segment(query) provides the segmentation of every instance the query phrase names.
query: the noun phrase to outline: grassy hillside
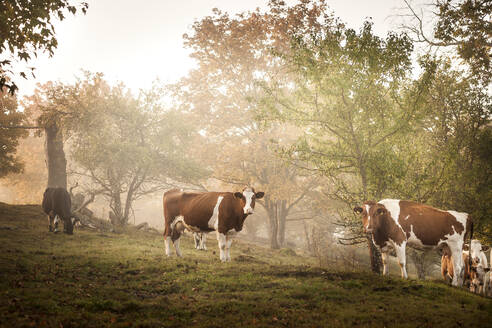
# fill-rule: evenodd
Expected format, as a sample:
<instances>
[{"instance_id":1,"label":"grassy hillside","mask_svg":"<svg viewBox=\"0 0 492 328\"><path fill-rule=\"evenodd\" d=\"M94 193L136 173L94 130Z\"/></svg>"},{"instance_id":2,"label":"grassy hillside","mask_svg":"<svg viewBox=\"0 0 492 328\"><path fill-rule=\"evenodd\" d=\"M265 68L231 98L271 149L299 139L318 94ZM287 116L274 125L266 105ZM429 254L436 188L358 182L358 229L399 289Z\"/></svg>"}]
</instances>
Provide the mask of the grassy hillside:
<instances>
[{"instance_id":1,"label":"grassy hillside","mask_svg":"<svg viewBox=\"0 0 492 328\"><path fill-rule=\"evenodd\" d=\"M47 221L39 206L11 206L0 203L0 327L255 327L355 327L359 326L384 327L484 327L491 324L492 301L439 282L403 281L395 277L385 278L365 272L343 272L321 269L311 266L312 260L284 251L275 251L237 242L231 248L232 263L220 263L216 254L217 246L215 239L209 239L207 252L193 250L189 235L181 242L185 259L167 258L164 254L164 243L161 235L136 232L106 234L77 230L73 236L48 233Z\"/></svg>"}]
</instances>

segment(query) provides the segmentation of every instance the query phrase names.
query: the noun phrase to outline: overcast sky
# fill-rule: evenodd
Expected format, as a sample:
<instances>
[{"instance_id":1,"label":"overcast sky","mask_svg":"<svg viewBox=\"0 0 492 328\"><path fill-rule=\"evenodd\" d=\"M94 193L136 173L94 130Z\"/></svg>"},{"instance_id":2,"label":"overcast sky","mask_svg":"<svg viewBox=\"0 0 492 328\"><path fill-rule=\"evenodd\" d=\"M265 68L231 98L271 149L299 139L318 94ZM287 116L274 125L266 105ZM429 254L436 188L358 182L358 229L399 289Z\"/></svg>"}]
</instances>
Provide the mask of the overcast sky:
<instances>
[{"instance_id":1,"label":"overcast sky","mask_svg":"<svg viewBox=\"0 0 492 328\"><path fill-rule=\"evenodd\" d=\"M36 84L56 79L67 83L74 81L74 77L81 74L81 69L104 73L107 79L112 82L121 81L132 89L149 88L156 77L165 82L172 82L184 75L192 66L192 60L188 58L188 51L183 48L182 35L190 31L193 22L211 14L212 8L216 7L231 14L255 9L257 7L266 8L268 0L119 0L85 0L90 4L86 15L69 16L63 21L56 25L56 33L59 44L52 58L42 55L32 63L36 68L36 78L28 81L17 80L21 95L31 94ZM366 17L372 17L377 34L384 35L390 29L395 27L394 16L403 5L403 0L326 0L334 13L350 26L358 29ZM292 4L298 2L290 0L286 2Z\"/></svg>"}]
</instances>

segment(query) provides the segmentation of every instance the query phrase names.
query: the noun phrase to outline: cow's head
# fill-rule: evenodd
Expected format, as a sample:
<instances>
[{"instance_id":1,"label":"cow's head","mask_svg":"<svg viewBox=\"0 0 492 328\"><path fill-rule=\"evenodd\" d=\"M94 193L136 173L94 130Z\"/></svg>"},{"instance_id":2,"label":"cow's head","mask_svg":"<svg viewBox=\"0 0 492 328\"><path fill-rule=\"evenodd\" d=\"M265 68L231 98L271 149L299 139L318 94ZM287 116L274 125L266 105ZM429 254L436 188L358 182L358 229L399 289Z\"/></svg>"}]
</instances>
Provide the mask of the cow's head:
<instances>
[{"instance_id":1,"label":"cow's head","mask_svg":"<svg viewBox=\"0 0 492 328\"><path fill-rule=\"evenodd\" d=\"M388 212L384 205L376 203L373 201L367 201L360 207L355 207L354 210L355 213L362 214L362 220L365 233L372 233L377 230L378 230L384 220L384 218Z\"/></svg>"},{"instance_id":2,"label":"cow's head","mask_svg":"<svg viewBox=\"0 0 492 328\"><path fill-rule=\"evenodd\" d=\"M264 192L255 192L254 188L249 187L245 187L242 192L236 192L234 193L234 197L240 200L243 210L244 214L249 215L254 213L255 201L256 199L260 199L264 196Z\"/></svg>"},{"instance_id":3,"label":"cow's head","mask_svg":"<svg viewBox=\"0 0 492 328\"><path fill-rule=\"evenodd\" d=\"M482 245L481 244L479 240L472 240L470 245L466 244L462 247L465 251L469 251L469 253L471 257L473 265L478 265L482 264L480 262L482 258L482 253L488 250L489 248L488 246Z\"/></svg>"}]
</instances>

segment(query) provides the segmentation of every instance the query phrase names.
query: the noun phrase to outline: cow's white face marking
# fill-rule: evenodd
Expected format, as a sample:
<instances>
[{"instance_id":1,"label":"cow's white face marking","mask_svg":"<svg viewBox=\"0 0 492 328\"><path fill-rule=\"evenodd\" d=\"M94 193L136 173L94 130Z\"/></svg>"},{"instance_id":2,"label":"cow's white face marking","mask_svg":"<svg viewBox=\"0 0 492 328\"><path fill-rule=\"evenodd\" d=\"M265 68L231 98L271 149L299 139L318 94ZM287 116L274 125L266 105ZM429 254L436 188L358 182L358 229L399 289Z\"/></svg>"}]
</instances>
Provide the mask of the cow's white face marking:
<instances>
[{"instance_id":1,"label":"cow's white face marking","mask_svg":"<svg viewBox=\"0 0 492 328\"><path fill-rule=\"evenodd\" d=\"M246 203L244 207L244 214L253 214L254 210L251 205L252 205L252 200L255 194L255 193L248 189L244 191L243 194L246 200Z\"/></svg>"},{"instance_id":2,"label":"cow's white face marking","mask_svg":"<svg viewBox=\"0 0 492 328\"><path fill-rule=\"evenodd\" d=\"M212 229L217 230L218 228L219 208L219 207L224 197L223 196L219 196L217 200L217 202L215 206L211 217L208 222L208 227Z\"/></svg>"},{"instance_id":3,"label":"cow's white face marking","mask_svg":"<svg viewBox=\"0 0 492 328\"><path fill-rule=\"evenodd\" d=\"M488 262L485 254L482 250L482 246L479 240L473 240L471 241L470 250L470 255L472 259L476 265L483 266L484 268L488 267Z\"/></svg>"}]
</instances>

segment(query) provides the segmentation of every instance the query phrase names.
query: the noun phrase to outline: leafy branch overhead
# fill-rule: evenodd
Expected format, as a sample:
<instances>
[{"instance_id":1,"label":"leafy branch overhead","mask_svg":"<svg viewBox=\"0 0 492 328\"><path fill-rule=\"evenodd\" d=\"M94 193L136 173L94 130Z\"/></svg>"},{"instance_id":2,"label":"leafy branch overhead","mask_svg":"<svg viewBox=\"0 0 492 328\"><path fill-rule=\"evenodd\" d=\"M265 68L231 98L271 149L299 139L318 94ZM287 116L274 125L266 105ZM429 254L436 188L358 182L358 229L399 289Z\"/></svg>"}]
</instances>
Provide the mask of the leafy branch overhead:
<instances>
[{"instance_id":1,"label":"leafy branch overhead","mask_svg":"<svg viewBox=\"0 0 492 328\"><path fill-rule=\"evenodd\" d=\"M27 63L40 53L47 52L51 57L58 45L55 33L54 21L63 21L66 17L67 13L75 14L80 11L85 14L88 8L88 4L82 1L60 0L39 0L35 1L15 0L0 1L0 89L7 87L12 95L17 90L17 86L15 82L18 76L26 79L30 77L34 77L34 67L29 67L25 70L18 73L14 72L13 66L21 62Z\"/></svg>"}]
</instances>

